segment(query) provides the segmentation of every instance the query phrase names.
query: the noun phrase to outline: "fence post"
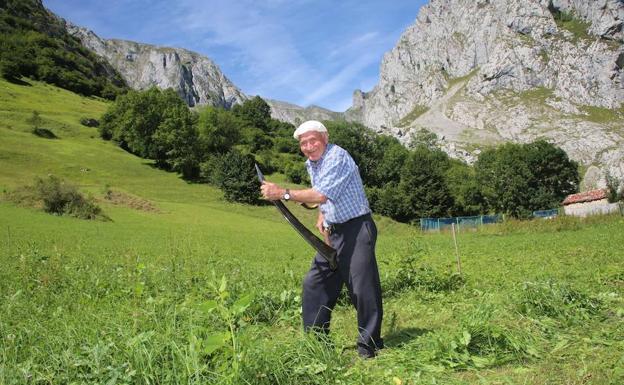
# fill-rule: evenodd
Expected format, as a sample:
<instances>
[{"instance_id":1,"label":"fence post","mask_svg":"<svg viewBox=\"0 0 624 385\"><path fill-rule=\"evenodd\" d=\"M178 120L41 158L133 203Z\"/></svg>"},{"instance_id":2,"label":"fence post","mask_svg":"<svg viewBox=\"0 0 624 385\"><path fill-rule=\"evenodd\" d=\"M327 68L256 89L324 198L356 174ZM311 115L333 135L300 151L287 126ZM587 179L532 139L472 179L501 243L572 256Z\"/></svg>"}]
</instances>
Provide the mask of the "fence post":
<instances>
[{"instance_id":1,"label":"fence post","mask_svg":"<svg viewBox=\"0 0 624 385\"><path fill-rule=\"evenodd\" d=\"M10 227L11 226L7 225L7 238L8 252L9 256L11 252L11 238Z\"/></svg>"},{"instance_id":2,"label":"fence post","mask_svg":"<svg viewBox=\"0 0 624 385\"><path fill-rule=\"evenodd\" d=\"M458 246L456 238L455 229L455 225L456 224L452 223L452 231L455 248L456 257L458 270L459 275L462 276L461 265L460 257L458 249Z\"/></svg>"}]
</instances>

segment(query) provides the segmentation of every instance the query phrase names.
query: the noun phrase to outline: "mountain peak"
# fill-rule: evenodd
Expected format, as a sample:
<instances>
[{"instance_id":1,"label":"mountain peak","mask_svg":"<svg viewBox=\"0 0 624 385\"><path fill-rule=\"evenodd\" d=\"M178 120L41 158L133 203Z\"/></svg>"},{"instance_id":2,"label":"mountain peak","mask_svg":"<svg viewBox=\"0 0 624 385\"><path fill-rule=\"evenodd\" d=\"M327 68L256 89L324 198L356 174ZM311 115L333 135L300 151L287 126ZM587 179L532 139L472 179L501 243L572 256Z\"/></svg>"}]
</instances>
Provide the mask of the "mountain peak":
<instances>
[{"instance_id":1,"label":"mountain peak","mask_svg":"<svg viewBox=\"0 0 624 385\"><path fill-rule=\"evenodd\" d=\"M597 163L624 179L623 153L624 135L622 131L624 94L622 65L624 61L623 39L624 2L617 0L586 1L578 0L496 0L433 0L422 8L414 24L405 31L394 48L383 57L379 83L369 93L355 92L353 107L346 113L369 127L399 136L406 142L414 130L427 128L446 140L446 150L459 157L470 158L468 154L481 147L504 141L528 142L540 138L551 141L565 149L571 157L587 167Z\"/></svg>"}]
</instances>

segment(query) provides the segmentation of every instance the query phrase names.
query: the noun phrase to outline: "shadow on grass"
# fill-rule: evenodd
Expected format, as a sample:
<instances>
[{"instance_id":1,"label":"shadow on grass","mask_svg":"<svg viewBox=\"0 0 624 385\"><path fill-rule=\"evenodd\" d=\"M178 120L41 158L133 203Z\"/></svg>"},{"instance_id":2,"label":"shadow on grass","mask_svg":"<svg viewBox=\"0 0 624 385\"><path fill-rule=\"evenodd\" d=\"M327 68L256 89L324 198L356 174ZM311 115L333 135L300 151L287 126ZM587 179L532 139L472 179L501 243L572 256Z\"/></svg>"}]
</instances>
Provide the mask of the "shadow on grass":
<instances>
[{"instance_id":1,"label":"shadow on grass","mask_svg":"<svg viewBox=\"0 0 624 385\"><path fill-rule=\"evenodd\" d=\"M32 84L25 81L21 79L13 78L6 78L4 79L11 83L22 86L32 86Z\"/></svg>"},{"instance_id":2,"label":"shadow on grass","mask_svg":"<svg viewBox=\"0 0 624 385\"><path fill-rule=\"evenodd\" d=\"M411 341L423 335L432 332L428 329L418 328L403 328L390 333L384 336L384 346L391 348L398 347Z\"/></svg>"}]
</instances>

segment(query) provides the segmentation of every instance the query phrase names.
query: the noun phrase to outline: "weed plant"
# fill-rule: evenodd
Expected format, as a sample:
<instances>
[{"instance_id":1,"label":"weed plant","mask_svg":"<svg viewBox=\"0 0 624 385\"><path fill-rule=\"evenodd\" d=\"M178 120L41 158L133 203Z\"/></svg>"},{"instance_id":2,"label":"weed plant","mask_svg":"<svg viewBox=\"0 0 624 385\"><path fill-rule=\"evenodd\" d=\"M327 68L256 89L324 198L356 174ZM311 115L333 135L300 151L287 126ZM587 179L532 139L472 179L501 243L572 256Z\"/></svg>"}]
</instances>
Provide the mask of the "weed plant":
<instances>
[{"instance_id":1,"label":"weed plant","mask_svg":"<svg viewBox=\"0 0 624 385\"><path fill-rule=\"evenodd\" d=\"M518 309L521 314L531 317L549 317L567 323L582 322L593 316L598 315L602 307L601 301L571 287L551 281L545 282L525 282L519 292Z\"/></svg>"},{"instance_id":2,"label":"weed plant","mask_svg":"<svg viewBox=\"0 0 624 385\"><path fill-rule=\"evenodd\" d=\"M415 290L432 293L446 293L458 290L465 285L465 278L456 273L450 272L440 272L435 270L429 266L423 265L419 266L416 262L419 256L409 255L399 259L397 266L392 273L387 273L382 279L382 290L385 297L391 297L399 295L404 291Z\"/></svg>"},{"instance_id":3,"label":"weed plant","mask_svg":"<svg viewBox=\"0 0 624 385\"><path fill-rule=\"evenodd\" d=\"M539 356L538 341L535 336L527 329L519 329L505 325L505 320L492 318L496 307L490 304L484 304L472 309L463 317L455 327L450 327L423 334L416 339L402 346L407 353L399 359L406 367L413 371L443 372L448 369L453 370L472 370L499 366L511 363L523 363Z\"/></svg>"}]
</instances>

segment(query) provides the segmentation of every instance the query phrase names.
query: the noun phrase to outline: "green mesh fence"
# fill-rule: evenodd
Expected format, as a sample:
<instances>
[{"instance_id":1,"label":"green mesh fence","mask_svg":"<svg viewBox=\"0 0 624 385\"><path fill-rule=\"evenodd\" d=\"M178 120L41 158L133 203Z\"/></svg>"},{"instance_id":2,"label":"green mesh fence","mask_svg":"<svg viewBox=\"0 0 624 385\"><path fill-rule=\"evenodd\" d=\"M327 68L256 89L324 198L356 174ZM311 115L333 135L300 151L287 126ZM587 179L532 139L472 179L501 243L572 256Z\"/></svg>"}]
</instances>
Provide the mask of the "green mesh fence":
<instances>
[{"instance_id":1,"label":"green mesh fence","mask_svg":"<svg viewBox=\"0 0 624 385\"><path fill-rule=\"evenodd\" d=\"M548 210L541 210L533 211L533 217L538 218L545 218L545 219L557 217L559 214L559 209L552 209Z\"/></svg>"},{"instance_id":2,"label":"green mesh fence","mask_svg":"<svg viewBox=\"0 0 624 385\"><path fill-rule=\"evenodd\" d=\"M467 228L475 228L484 225L502 222L503 220L503 215L498 214L494 215L469 216L459 217L437 218L420 218L420 226L422 231L439 231L451 227L454 223L458 229Z\"/></svg>"}]
</instances>

